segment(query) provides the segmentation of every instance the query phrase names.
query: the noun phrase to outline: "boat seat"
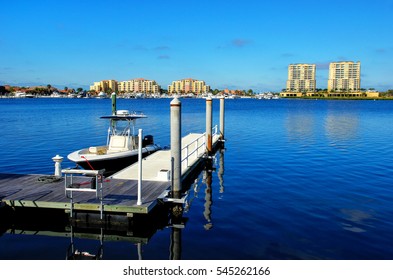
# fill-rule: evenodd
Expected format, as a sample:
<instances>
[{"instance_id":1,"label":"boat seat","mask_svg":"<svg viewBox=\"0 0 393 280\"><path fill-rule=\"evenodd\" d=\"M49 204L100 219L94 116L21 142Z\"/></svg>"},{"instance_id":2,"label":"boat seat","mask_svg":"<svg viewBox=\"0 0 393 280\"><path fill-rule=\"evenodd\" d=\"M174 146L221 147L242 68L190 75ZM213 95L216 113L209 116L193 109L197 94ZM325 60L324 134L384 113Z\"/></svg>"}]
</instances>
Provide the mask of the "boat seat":
<instances>
[{"instance_id":1,"label":"boat seat","mask_svg":"<svg viewBox=\"0 0 393 280\"><path fill-rule=\"evenodd\" d=\"M88 153L95 154L101 155L106 154L107 150L106 147L89 147L88 151L90 152Z\"/></svg>"},{"instance_id":2,"label":"boat seat","mask_svg":"<svg viewBox=\"0 0 393 280\"><path fill-rule=\"evenodd\" d=\"M114 152L125 151L129 149L128 146L128 138L127 136L113 135L115 136L111 136L109 145L108 150L108 152Z\"/></svg>"}]
</instances>

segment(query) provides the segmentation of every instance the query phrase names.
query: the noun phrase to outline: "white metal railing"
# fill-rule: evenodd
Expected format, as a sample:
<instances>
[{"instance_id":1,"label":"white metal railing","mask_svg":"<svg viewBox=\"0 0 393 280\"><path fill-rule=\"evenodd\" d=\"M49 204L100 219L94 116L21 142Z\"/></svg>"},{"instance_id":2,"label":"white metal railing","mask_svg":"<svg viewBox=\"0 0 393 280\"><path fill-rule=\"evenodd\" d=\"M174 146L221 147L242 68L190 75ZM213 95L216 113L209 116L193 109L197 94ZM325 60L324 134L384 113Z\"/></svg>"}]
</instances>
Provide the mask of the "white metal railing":
<instances>
[{"instance_id":1,"label":"white metal railing","mask_svg":"<svg viewBox=\"0 0 393 280\"><path fill-rule=\"evenodd\" d=\"M215 125L212 129L212 133L213 135L212 134L213 137L217 135L218 135L218 125Z\"/></svg>"},{"instance_id":2,"label":"white metal railing","mask_svg":"<svg viewBox=\"0 0 393 280\"><path fill-rule=\"evenodd\" d=\"M185 162L187 167L189 167L189 160L192 155L196 155L194 157L195 159L199 157L199 153L200 149L204 152L205 151L206 141L206 133L203 133L202 135L184 147L182 148L181 152L182 158L181 163Z\"/></svg>"},{"instance_id":3,"label":"white metal railing","mask_svg":"<svg viewBox=\"0 0 393 280\"><path fill-rule=\"evenodd\" d=\"M199 137L184 147L182 148L181 153L182 157L181 162L182 165L184 161L187 167L189 167L189 160L194 154L194 159L195 159L201 156L205 152L206 148L206 132ZM217 135L218 131L218 127L216 124L212 129L212 138Z\"/></svg>"}]
</instances>

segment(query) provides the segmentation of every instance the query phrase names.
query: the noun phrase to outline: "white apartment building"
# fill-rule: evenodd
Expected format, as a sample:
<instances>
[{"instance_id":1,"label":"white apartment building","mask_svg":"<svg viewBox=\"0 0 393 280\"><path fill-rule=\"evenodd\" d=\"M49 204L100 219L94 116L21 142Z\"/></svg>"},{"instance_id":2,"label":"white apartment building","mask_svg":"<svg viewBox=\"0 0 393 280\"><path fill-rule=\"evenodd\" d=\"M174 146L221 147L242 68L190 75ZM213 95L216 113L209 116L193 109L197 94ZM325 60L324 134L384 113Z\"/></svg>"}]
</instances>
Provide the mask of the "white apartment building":
<instances>
[{"instance_id":1,"label":"white apartment building","mask_svg":"<svg viewBox=\"0 0 393 280\"><path fill-rule=\"evenodd\" d=\"M360 91L360 63L359 61L355 63L351 61L346 61L344 62L334 62L330 63L329 68L328 92L355 92Z\"/></svg>"},{"instance_id":2,"label":"white apartment building","mask_svg":"<svg viewBox=\"0 0 393 280\"><path fill-rule=\"evenodd\" d=\"M314 92L316 88L316 78L315 80L316 72L316 64L290 64L288 67L288 78L286 86L286 92Z\"/></svg>"}]
</instances>

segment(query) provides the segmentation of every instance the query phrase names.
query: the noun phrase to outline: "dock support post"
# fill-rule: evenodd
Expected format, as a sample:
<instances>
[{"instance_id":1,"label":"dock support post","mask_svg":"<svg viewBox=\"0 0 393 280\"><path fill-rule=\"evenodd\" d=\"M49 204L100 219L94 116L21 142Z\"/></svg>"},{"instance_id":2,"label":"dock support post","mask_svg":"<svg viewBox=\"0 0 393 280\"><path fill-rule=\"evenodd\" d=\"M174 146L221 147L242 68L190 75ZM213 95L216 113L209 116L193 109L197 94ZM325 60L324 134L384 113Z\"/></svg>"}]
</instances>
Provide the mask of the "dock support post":
<instances>
[{"instance_id":1,"label":"dock support post","mask_svg":"<svg viewBox=\"0 0 393 280\"><path fill-rule=\"evenodd\" d=\"M207 156L210 156L212 153L212 99L213 98L210 97L206 98L206 150Z\"/></svg>"},{"instance_id":2,"label":"dock support post","mask_svg":"<svg viewBox=\"0 0 393 280\"><path fill-rule=\"evenodd\" d=\"M117 114L116 101L116 94L114 91L111 95L112 105L112 115L116 115ZM111 120L111 126L113 131L115 128L115 124L116 124L115 120ZM108 140L107 141L109 146L109 134L108 136Z\"/></svg>"},{"instance_id":3,"label":"dock support post","mask_svg":"<svg viewBox=\"0 0 393 280\"><path fill-rule=\"evenodd\" d=\"M226 97L222 96L220 98L220 140L224 140L224 128L225 122L224 124L225 118L225 98Z\"/></svg>"},{"instance_id":4,"label":"dock support post","mask_svg":"<svg viewBox=\"0 0 393 280\"><path fill-rule=\"evenodd\" d=\"M59 156L61 155L57 155L51 159L55 162L55 170L54 175L58 177L61 177L62 176L61 169L62 171L61 164L62 160L63 162L63 157Z\"/></svg>"},{"instance_id":5,"label":"dock support post","mask_svg":"<svg viewBox=\"0 0 393 280\"><path fill-rule=\"evenodd\" d=\"M170 119L171 149L172 171L172 198L180 198L180 193L182 188L181 183L181 103L178 98L174 98L170 104L170 113L171 111Z\"/></svg>"},{"instance_id":6,"label":"dock support post","mask_svg":"<svg viewBox=\"0 0 393 280\"><path fill-rule=\"evenodd\" d=\"M116 115L116 109L117 111L116 104L116 94L114 91L111 95L112 103L112 115Z\"/></svg>"},{"instance_id":7,"label":"dock support post","mask_svg":"<svg viewBox=\"0 0 393 280\"><path fill-rule=\"evenodd\" d=\"M142 164L142 133L143 133L142 129L139 129L138 138L138 193L137 204L138 206L142 205Z\"/></svg>"}]
</instances>

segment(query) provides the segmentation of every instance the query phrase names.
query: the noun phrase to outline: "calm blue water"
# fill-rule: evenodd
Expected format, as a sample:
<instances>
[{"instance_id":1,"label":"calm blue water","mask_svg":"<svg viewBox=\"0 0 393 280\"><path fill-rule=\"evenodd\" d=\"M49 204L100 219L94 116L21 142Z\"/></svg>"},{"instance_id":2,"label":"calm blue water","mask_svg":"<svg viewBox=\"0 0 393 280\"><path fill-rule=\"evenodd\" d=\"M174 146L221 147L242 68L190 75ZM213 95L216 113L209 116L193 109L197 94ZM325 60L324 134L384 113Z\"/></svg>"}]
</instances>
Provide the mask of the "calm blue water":
<instances>
[{"instance_id":1,"label":"calm blue water","mask_svg":"<svg viewBox=\"0 0 393 280\"><path fill-rule=\"evenodd\" d=\"M393 160L391 154L393 150L393 101L259 100L236 100L226 100L226 149L223 154L217 153L211 188L207 187L203 172L190 192L189 201L191 205L184 215L188 220L180 238L182 259L393 259L393 206ZM57 154L64 156L75 149L105 143L107 122L98 118L111 112L110 100L82 99L0 99L0 121L2 128L0 143L0 173L28 173L51 174L54 169L51 158ZM64 259L71 238L42 234L4 234L0 238L0 259ZM118 109L143 110L149 117L139 122L145 134L153 134L156 142L164 146L169 144L169 99L153 100L127 100L119 99ZM169 259L171 254L171 237L174 230L169 227L162 227L152 235L139 253L145 259ZM182 99L183 134L205 130L205 100ZM138 259L137 243L127 241L108 241L104 240L103 259ZM78 245L87 251L97 249L97 240L78 238ZM214 99L214 124L218 123L219 101ZM74 166L70 162L64 161L63 167Z\"/></svg>"}]
</instances>

